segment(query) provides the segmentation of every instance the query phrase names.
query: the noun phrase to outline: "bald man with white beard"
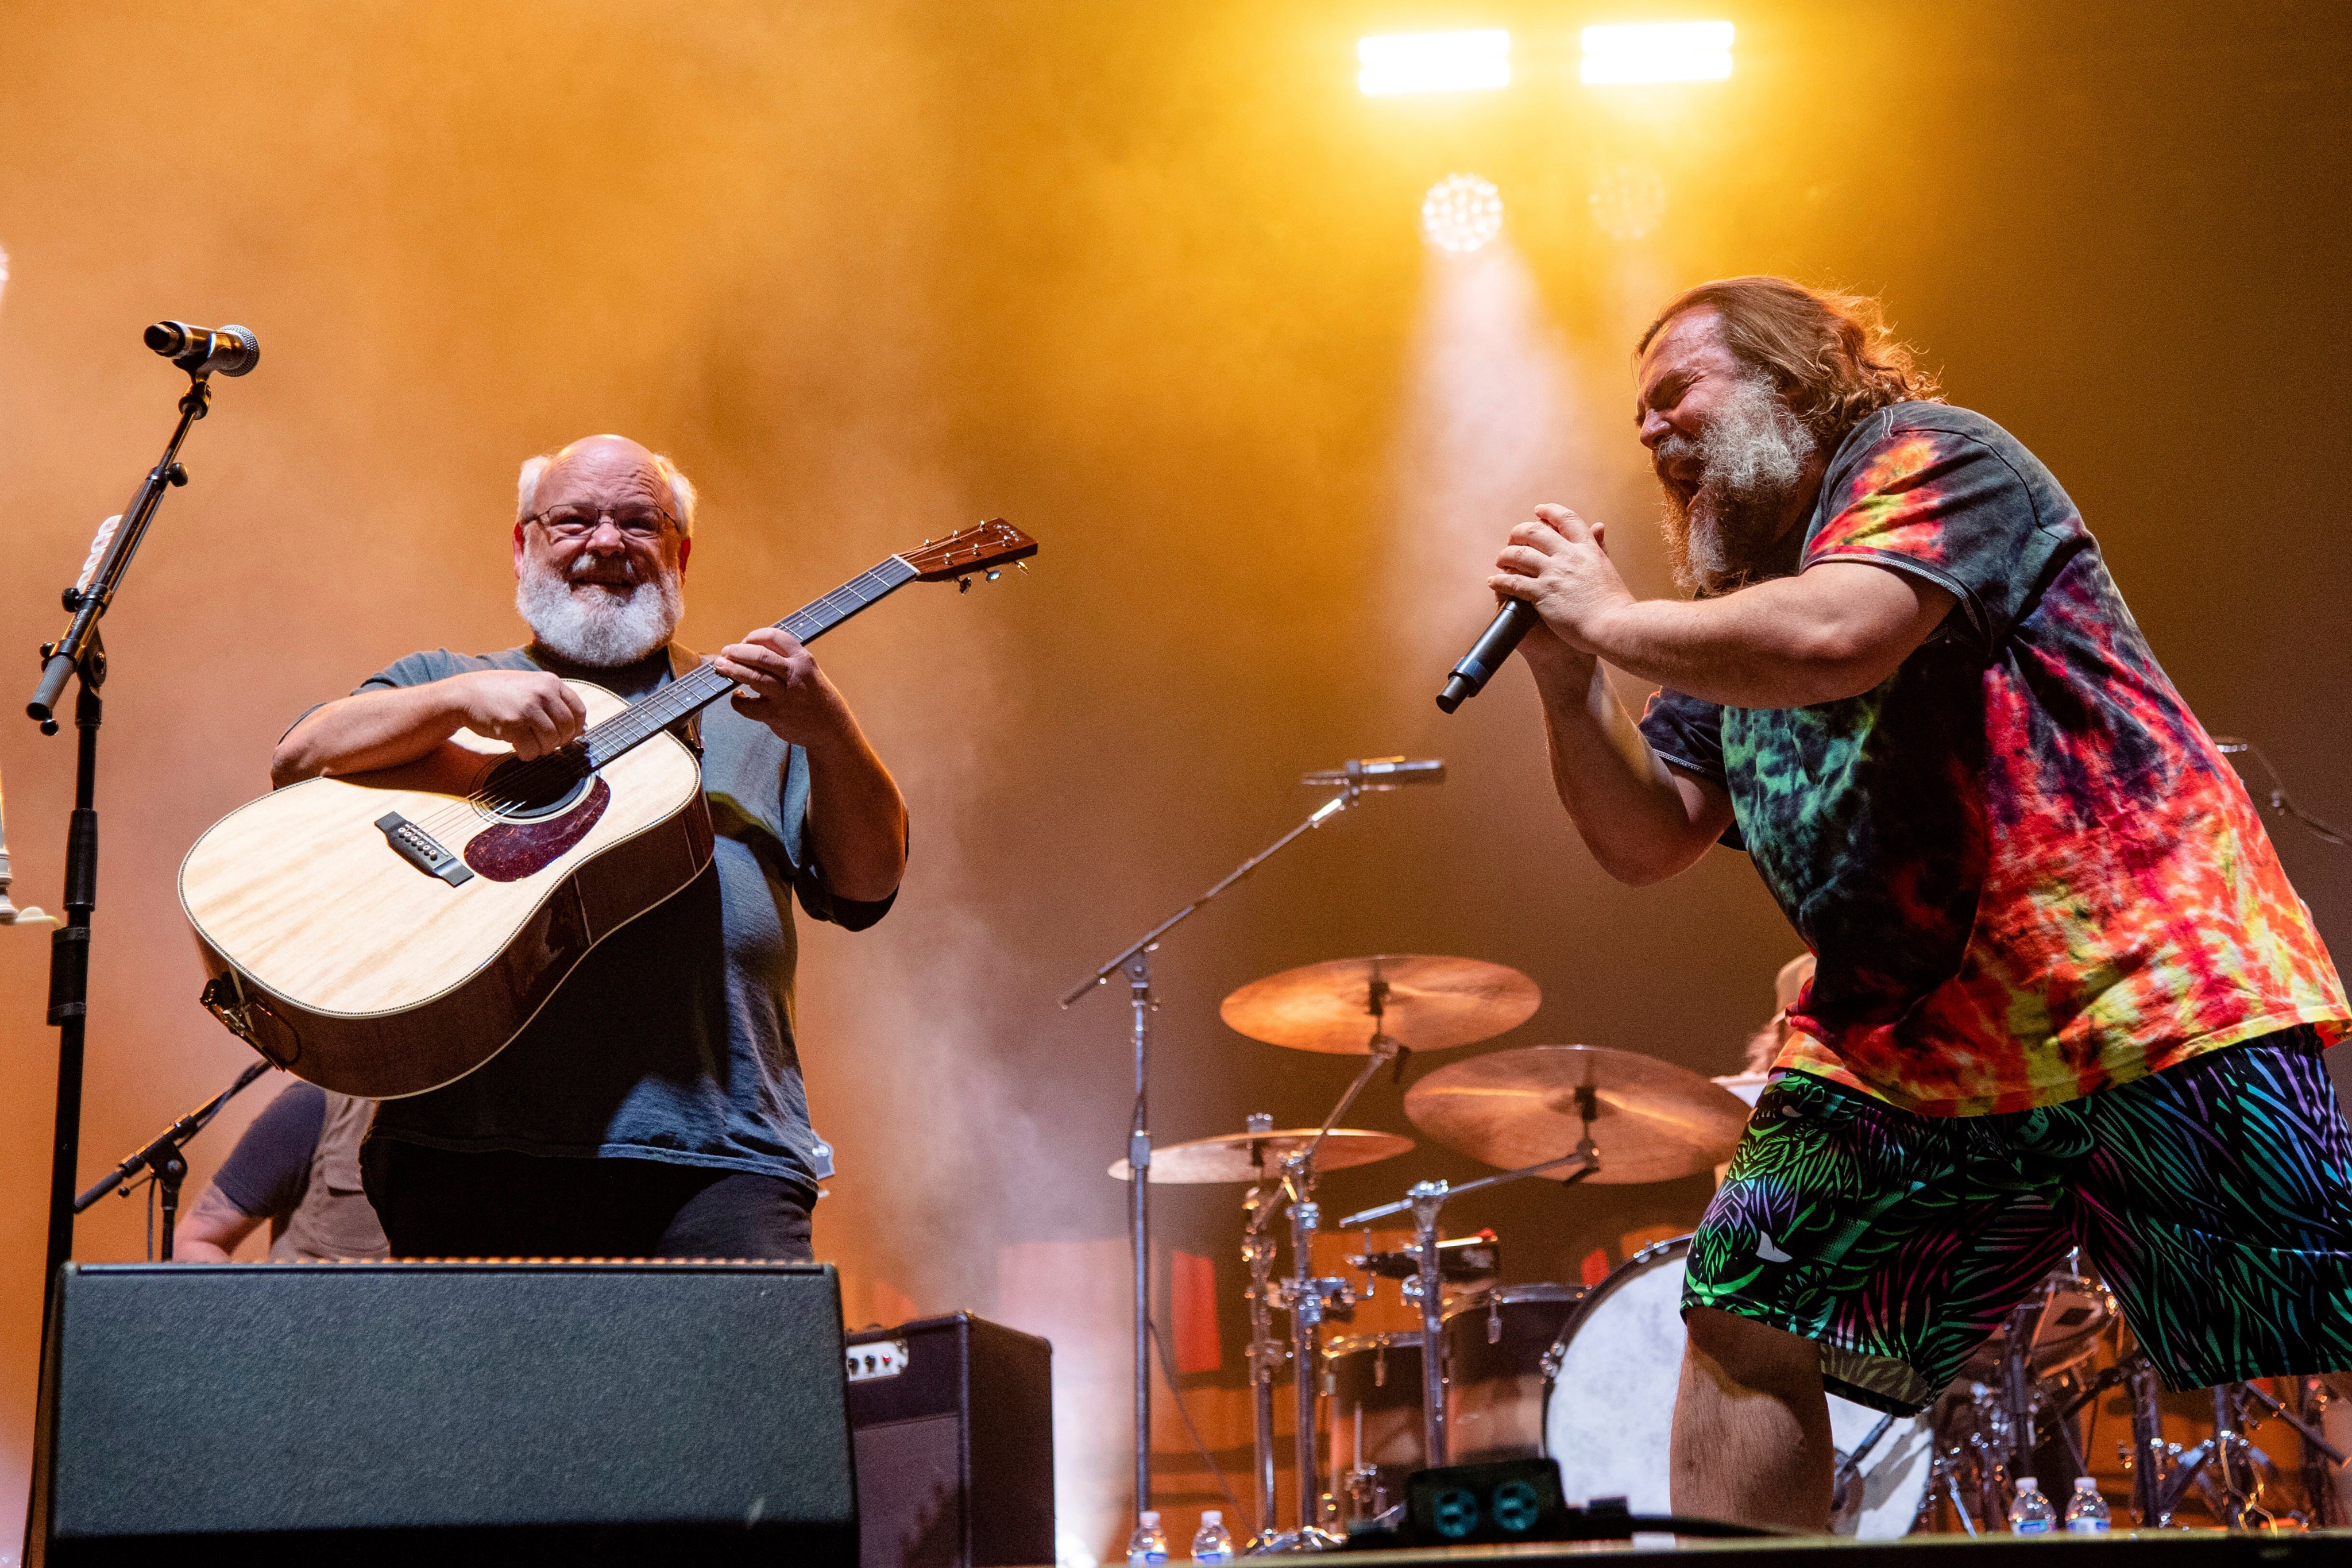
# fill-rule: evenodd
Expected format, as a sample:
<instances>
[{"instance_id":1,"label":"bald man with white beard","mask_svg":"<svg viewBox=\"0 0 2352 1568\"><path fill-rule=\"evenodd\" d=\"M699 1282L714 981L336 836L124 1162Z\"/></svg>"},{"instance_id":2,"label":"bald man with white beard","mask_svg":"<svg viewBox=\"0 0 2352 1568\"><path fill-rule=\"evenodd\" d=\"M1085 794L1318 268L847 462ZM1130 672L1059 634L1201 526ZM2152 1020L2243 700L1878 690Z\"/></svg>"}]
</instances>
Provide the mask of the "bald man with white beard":
<instances>
[{"instance_id":1,"label":"bald man with white beard","mask_svg":"<svg viewBox=\"0 0 2352 1568\"><path fill-rule=\"evenodd\" d=\"M766 626L721 649L712 663L739 687L729 704L707 709L693 726L716 837L713 862L691 885L598 943L518 1037L484 1068L440 1089L382 1104L362 1157L365 1185L396 1257L636 1256L812 1258L810 1214L831 1154L811 1128L793 1029L793 900L812 917L861 931L887 913L905 868L908 826L903 797L842 696L795 638ZM425 755L462 728L511 745L526 761L562 749L583 731L586 713L562 678L584 679L636 701L701 661L675 643L696 507L696 490L669 460L623 437L597 436L523 465L512 543L518 609L531 635L522 646L487 655L414 653L296 721L271 759L274 784L389 767Z\"/></svg>"}]
</instances>

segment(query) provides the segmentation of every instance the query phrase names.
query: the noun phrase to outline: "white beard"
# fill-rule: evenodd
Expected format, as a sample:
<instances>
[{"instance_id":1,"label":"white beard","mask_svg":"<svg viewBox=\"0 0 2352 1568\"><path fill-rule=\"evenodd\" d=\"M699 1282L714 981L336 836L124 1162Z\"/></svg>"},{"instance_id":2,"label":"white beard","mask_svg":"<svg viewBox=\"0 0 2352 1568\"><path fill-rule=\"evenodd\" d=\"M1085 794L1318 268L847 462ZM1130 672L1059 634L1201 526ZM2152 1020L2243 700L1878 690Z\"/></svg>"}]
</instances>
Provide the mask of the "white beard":
<instances>
[{"instance_id":1,"label":"white beard","mask_svg":"<svg viewBox=\"0 0 2352 1568\"><path fill-rule=\"evenodd\" d=\"M1817 440L1767 377L1744 376L1699 438L1672 435L1659 445L1663 458L1699 459L1701 477L1696 491L1686 502L1668 489L1664 523L1670 557L1679 586L1707 596L1786 573L1794 567L1792 542L1778 538L1779 516L1803 481L1806 463L1817 448Z\"/></svg>"},{"instance_id":2,"label":"white beard","mask_svg":"<svg viewBox=\"0 0 2352 1568\"><path fill-rule=\"evenodd\" d=\"M611 668L633 663L667 645L683 614L682 584L678 574L663 568L649 581L635 584L625 597L601 586L574 587L545 563L529 563L517 586L516 607L541 646L569 662L587 668Z\"/></svg>"}]
</instances>

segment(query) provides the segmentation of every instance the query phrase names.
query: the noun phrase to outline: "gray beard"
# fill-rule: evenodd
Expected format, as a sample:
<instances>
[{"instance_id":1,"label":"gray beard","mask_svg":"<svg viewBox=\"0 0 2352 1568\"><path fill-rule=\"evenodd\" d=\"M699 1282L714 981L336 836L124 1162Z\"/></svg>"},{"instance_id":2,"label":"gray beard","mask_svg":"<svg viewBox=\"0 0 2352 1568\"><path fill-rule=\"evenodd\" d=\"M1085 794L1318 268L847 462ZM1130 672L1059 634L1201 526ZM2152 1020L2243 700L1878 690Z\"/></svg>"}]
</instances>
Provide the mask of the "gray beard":
<instances>
[{"instance_id":1,"label":"gray beard","mask_svg":"<svg viewBox=\"0 0 2352 1568\"><path fill-rule=\"evenodd\" d=\"M663 569L651 580L634 584L625 598L601 586L576 589L546 563L529 563L518 584L515 605L541 647L574 664L587 668L614 668L642 659L668 643L683 614L682 586L677 574Z\"/></svg>"},{"instance_id":2,"label":"gray beard","mask_svg":"<svg viewBox=\"0 0 2352 1568\"><path fill-rule=\"evenodd\" d=\"M1697 459L1700 482L1688 502L1667 488L1662 528L1677 585L1702 597L1717 596L1793 570L1796 542L1782 536L1782 519L1804 481L1806 465L1819 443L1767 377L1751 376L1742 382L1698 437L1670 434L1660 442L1655 456L1666 460Z\"/></svg>"}]
</instances>

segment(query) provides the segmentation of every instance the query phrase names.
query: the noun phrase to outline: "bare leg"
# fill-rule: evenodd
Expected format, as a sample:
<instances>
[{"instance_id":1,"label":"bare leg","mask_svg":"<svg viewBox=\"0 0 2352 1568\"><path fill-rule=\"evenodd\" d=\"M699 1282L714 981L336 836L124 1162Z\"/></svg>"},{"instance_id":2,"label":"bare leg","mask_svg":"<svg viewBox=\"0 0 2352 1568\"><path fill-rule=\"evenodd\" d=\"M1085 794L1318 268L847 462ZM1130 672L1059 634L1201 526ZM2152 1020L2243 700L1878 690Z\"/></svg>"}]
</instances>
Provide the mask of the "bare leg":
<instances>
[{"instance_id":1,"label":"bare leg","mask_svg":"<svg viewBox=\"0 0 2352 1568\"><path fill-rule=\"evenodd\" d=\"M1828 1529L1834 1454L1816 1345L1798 1336L1713 1309L1694 1308L1685 1315L1688 1337L1673 1425L1671 1493L1675 1513L1822 1533Z\"/></svg>"}]
</instances>

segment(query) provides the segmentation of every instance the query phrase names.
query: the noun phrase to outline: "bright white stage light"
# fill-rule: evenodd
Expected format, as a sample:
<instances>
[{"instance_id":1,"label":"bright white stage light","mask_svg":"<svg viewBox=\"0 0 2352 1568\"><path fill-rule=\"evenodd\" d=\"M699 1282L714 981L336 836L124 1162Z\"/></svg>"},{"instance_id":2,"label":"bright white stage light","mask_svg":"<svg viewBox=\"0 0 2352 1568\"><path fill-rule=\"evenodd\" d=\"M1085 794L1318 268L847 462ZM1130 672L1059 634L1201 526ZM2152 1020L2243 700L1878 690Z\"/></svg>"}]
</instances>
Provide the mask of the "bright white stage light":
<instances>
[{"instance_id":1,"label":"bright white stage light","mask_svg":"<svg viewBox=\"0 0 2352 1568\"><path fill-rule=\"evenodd\" d=\"M1727 79L1732 74L1733 24L1727 21L1585 26L1582 32L1581 81L1603 85Z\"/></svg>"},{"instance_id":2,"label":"bright white stage light","mask_svg":"<svg viewBox=\"0 0 2352 1568\"><path fill-rule=\"evenodd\" d=\"M1500 233L1505 207L1496 185L1475 174L1456 173L1439 181L1430 188L1422 205L1421 227L1427 243L1450 256L1464 256L1480 249Z\"/></svg>"},{"instance_id":3,"label":"bright white stage light","mask_svg":"<svg viewBox=\"0 0 2352 1568\"><path fill-rule=\"evenodd\" d=\"M1371 95L1494 89L1509 84L1510 34L1504 29L1366 37L1359 42L1360 91Z\"/></svg>"}]
</instances>

